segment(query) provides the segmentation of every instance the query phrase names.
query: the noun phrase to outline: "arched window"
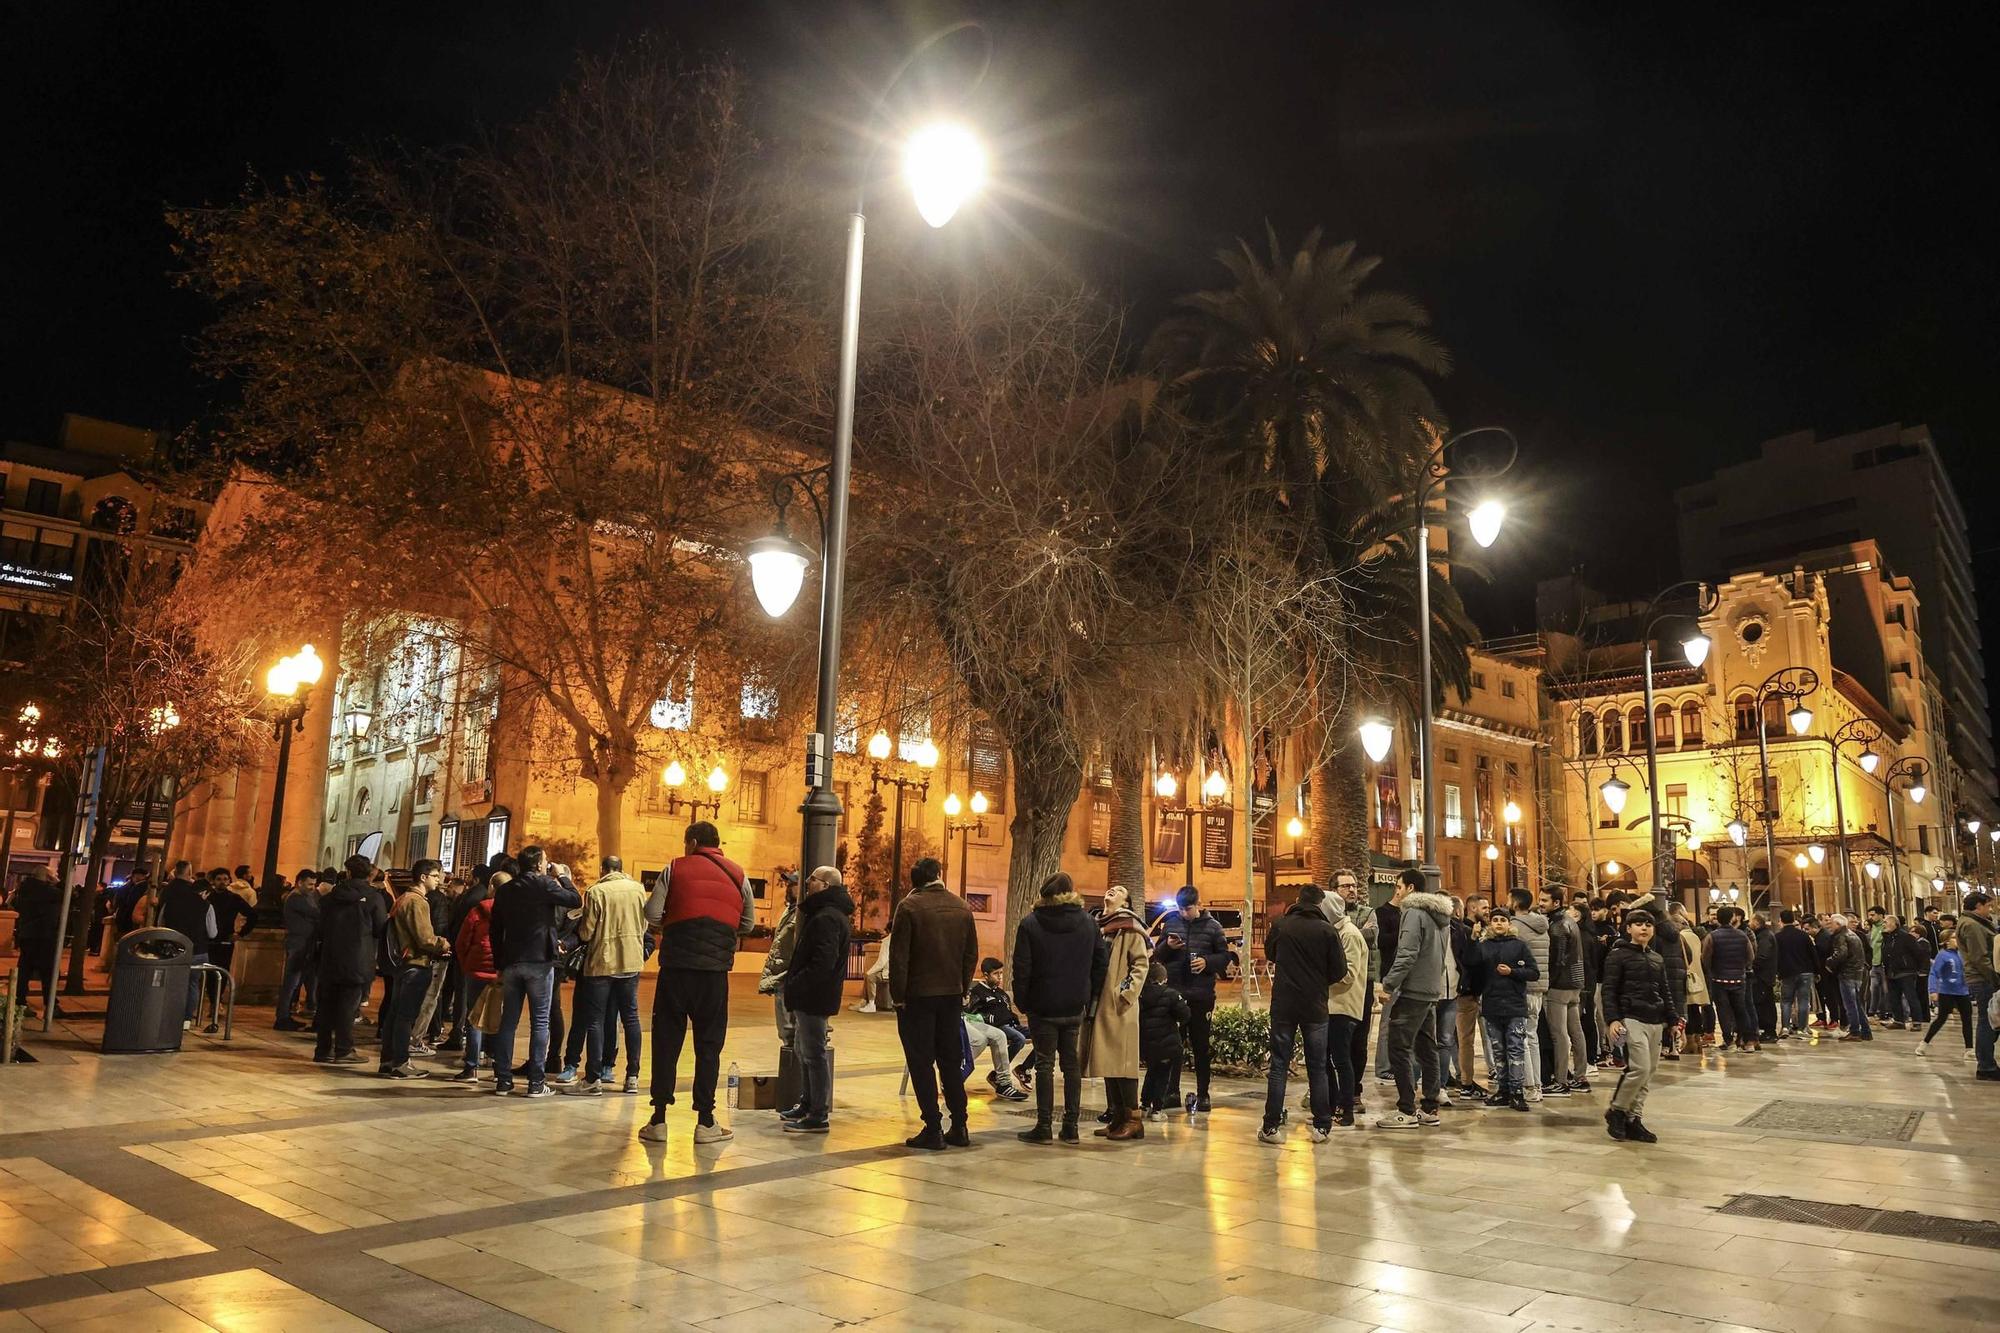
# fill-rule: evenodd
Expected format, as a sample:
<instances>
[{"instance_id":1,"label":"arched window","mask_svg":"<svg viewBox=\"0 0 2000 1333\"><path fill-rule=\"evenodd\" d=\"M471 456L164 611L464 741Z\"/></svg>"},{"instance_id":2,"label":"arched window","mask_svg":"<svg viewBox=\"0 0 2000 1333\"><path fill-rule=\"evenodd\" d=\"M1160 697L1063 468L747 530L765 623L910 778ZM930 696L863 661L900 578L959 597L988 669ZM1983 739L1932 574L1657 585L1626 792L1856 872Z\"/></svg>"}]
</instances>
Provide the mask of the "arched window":
<instances>
[{"instance_id":1,"label":"arched window","mask_svg":"<svg viewBox=\"0 0 2000 1333\"><path fill-rule=\"evenodd\" d=\"M354 802L354 813L356 817L363 817L370 813L372 795L370 789L365 786L359 789Z\"/></svg>"},{"instance_id":2,"label":"arched window","mask_svg":"<svg viewBox=\"0 0 2000 1333\"><path fill-rule=\"evenodd\" d=\"M1680 748L1698 748L1704 743L1705 721L1700 703L1694 700L1688 700L1681 706L1680 725Z\"/></svg>"},{"instance_id":3,"label":"arched window","mask_svg":"<svg viewBox=\"0 0 2000 1333\"><path fill-rule=\"evenodd\" d=\"M1604 753L1609 754L1619 753L1624 749L1622 720L1621 715L1615 708L1604 714L1602 729Z\"/></svg>"},{"instance_id":4,"label":"arched window","mask_svg":"<svg viewBox=\"0 0 2000 1333\"><path fill-rule=\"evenodd\" d=\"M1635 750L1641 750L1647 745L1649 728L1646 714L1643 705L1634 704L1629 710L1628 725L1628 745Z\"/></svg>"},{"instance_id":5,"label":"arched window","mask_svg":"<svg viewBox=\"0 0 2000 1333\"><path fill-rule=\"evenodd\" d=\"M1735 735L1738 740L1754 739L1756 735L1756 707L1753 694L1745 693L1737 696L1733 702Z\"/></svg>"},{"instance_id":6,"label":"arched window","mask_svg":"<svg viewBox=\"0 0 2000 1333\"><path fill-rule=\"evenodd\" d=\"M1786 733L1784 698L1774 695L1765 697L1763 705L1763 718L1764 734L1768 737L1783 737Z\"/></svg>"},{"instance_id":7,"label":"arched window","mask_svg":"<svg viewBox=\"0 0 2000 1333\"><path fill-rule=\"evenodd\" d=\"M1673 706L1665 701L1656 705L1654 716L1654 729L1657 745L1663 749L1672 748L1675 743L1675 716Z\"/></svg>"},{"instance_id":8,"label":"arched window","mask_svg":"<svg viewBox=\"0 0 2000 1333\"><path fill-rule=\"evenodd\" d=\"M1597 720L1595 714L1586 710L1579 713L1579 755L1587 757L1598 754L1598 735Z\"/></svg>"}]
</instances>

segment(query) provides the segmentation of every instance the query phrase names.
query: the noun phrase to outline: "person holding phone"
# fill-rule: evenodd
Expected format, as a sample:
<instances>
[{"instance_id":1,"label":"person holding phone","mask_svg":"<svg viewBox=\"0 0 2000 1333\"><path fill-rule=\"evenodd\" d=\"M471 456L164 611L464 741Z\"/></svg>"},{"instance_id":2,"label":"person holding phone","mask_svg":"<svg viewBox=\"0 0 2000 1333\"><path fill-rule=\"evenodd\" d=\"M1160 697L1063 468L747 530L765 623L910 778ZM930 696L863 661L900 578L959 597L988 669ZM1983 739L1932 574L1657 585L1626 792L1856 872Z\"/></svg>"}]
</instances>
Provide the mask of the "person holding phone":
<instances>
[{"instance_id":1,"label":"person holding phone","mask_svg":"<svg viewBox=\"0 0 2000 1333\"><path fill-rule=\"evenodd\" d=\"M1160 927L1162 940L1153 957L1167 968L1169 982L1187 1001L1190 1015L1187 1030L1197 1089L1186 1109L1190 1114L1210 1111L1211 1055L1211 1023L1216 1001L1216 980L1222 976L1229 959L1228 942L1220 924L1202 909L1198 888L1189 883L1176 892L1176 908L1163 917Z\"/></svg>"}]
</instances>

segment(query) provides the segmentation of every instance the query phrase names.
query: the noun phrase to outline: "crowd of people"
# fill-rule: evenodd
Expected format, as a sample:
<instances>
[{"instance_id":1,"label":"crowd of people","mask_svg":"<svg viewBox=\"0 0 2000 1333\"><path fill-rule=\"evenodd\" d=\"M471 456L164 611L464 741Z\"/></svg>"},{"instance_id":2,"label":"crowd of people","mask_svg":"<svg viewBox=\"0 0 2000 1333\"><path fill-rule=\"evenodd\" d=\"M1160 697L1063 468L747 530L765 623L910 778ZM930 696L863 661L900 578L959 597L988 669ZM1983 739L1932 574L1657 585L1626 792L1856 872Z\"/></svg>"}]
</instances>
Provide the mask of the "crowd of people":
<instances>
[{"instance_id":1,"label":"crowd of people","mask_svg":"<svg viewBox=\"0 0 2000 1333\"><path fill-rule=\"evenodd\" d=\"M1289 1081L1304 1077L1305 1134L1315 1143L1363 1121L1370 1054L1384 1104L1371 1122L1385 1131L1435 1127L1453 1105L1531 1112L1544 1100L1595 1094L1592 1076L1614 1077L1603 1118L1614 1140L1657 1142L1643 1112L1658 1066L1711 1048L1755 1056L1769 1043L1797 1040L1873 1041L1878 1030L1921 1031L1914 1052L1926 1056L1951 1020L1980 1081L1998 1081L1992 1011L2000 970L1994 901L1974 892L1957 915L1921 904L1909 922L1878 906L1857 917L1782 909L1772 916L1718 903L1700 920L1670 896L1513 889L1500 900L1435 892L1417 870L1403 870L1387 902L1372 906L1355 873L1339 870L1328 885L1306 884L1268 926L1269 1044L1260 1141L1284 1141ZM689 826L682 854L645 887L609 855L587 886L533 845L449 881L437 860L417 861L402 884L364 858L295 875L282 896L285 962L274 1027L313 1033L317 1063L375 1066L389 1080L426 1079L419 1055L458 1064L449 1082L532 1098L642 1093L639 974L657 950L645 1140L664 1141L684 1044L693 1043L692 1136L700 1144L733 1137L715 1115L736 950L755 920L752 888L709 822ZM1216 984L1244 961L1191 885L1151 922L1123 886L1111 886L1093 912L1064 873L1050 876L1014 936L1010 968L981 951L973 912L930 857L915 863L877 960L923 1126L906 1145L930 1152L969 1144L967 1080L984 1053L994 1097L1035 1105L1026 1143L1080 1142L1084 1081L1104 1081L1097 1135L1114 1143L1145 1139L1148 1122L1210 1111ZM788 1094L777 1118L786 1133L827 1133L834 1110L831 1022L844 1000L855 906L838 867L820 866L804 878L781 872L785 897L757 988L772 999ZM123 932L155 924L187 935L196 960L229 966L228 950L257 920L246 869L197 875L182 861L161 884L136 875L106 901L107 948ZM24 964L53 952L59 895L27 882L12 895ZM356 1034L377 984L372 1056L359 1050ZM186 1021L196 1021L198 990L190 984Z\"/></svg>"}]
</instances>

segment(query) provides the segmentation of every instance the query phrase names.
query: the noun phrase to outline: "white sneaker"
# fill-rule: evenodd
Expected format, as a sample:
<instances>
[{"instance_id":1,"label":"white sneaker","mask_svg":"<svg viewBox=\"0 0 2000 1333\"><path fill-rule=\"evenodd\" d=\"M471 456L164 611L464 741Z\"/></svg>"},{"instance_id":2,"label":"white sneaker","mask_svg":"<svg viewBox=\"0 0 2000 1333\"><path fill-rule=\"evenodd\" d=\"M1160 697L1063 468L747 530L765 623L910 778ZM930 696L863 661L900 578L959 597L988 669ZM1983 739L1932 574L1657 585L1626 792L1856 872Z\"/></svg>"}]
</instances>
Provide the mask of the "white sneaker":
<instances>
[{"instance_id":1,"label":"white sneaker","mask_svg":"<svg viewBox=\"0 0 2000 1333\"><path fill-rule=\"evenodd\" d=\"M1928 1041L1919 1041L1914 1049L1914 1054L1920 1057L1928 1055Z\"/></svg>"},{"instance_id":2,"label":"white sneaker","mask_svg":"<svg viewBox=\"0 0 2000 1333\"><path fill-rule=\"evenodd\" d=\"M1455 1104L1449 1093L1440 1090L1437 1100L1437 1104L1441 1107L1450 1107L1455 1105Z\"/></svg>"},{"instance_id":3,"label":"white sneaker","mask_svg":"<svg viewBox=\"0 0 2000 1333\"><path fill-rule=\"evenodd\" d=\"M1412 1129L1419 1127L1420 1121L1413 1115L1407 1115L1398 1111L1376 1118L1375 1127L1381 1129Z\"/></svg>"},{"instance_id":4,"label":"white sneaker","mask_svg":"<svg viewBox=\"0 0 2000 1333\"><path fill-rule=\"evenodd\" d=\"M1275 1145L1281 1144L1283 1140L1282 1132L1279 1127L1260 1129L1257 1138L1260 1143Z\"/></svg>"},{"instance_id":5,"label":"white sneaker","mask_svg":"<svg viewBox=\"0 0 2000 1333\"><path fill-rule=\"evenodd\" d=\"M1321 1129L1316 1126L1308 1126L1307 1131L1307 1137L1310 1142L1317 1144L1326 1142L1330 1137L1329 1131Z\"/></svg>"},{"instance_id":6,"label":"white sneaker","mask_svg":"<svg viewBox=\"0 0 2000 1333\"><path fill-rule=\"evenodd\" d=\"M1426 1127L1435 1127L1441 1124L1441 1118L1433 1111L1426 1111L1420 1109L1416 1118L1419 1125Z\"/></svg>"},{"instance_id":7,"label":"white sneaker","mask_svg":"<svg viewBox=\"0 0 2000 1333\"><path fill-rule=\"evenodd\" d=\"M665 1143L668 1138L668 1127L665 1122L655 1123L649 1122L638 1131L638 1138L644 1141L658 1143Z\"/></svg>"},{"instance_id":8,"label":"white sneaker","mask_svg":"<svg viewBox=\"0 0 2000 1333\"><path fill-rule=\"evenodd\" d=\"M1543 1092L1539 1089L1524 1094L1524 1099L1530 1103L1541 1103L1544 1099Z\"/></svg>"},{"instance_id":9,"label":"white sneaker","mask_svg":"<svg viewBox=\"0 0 2000 1333\"><path fill-rule=\"evenodd\" d=\"M878 1012L876 1006L871 1002L867 1002L858 1007L856 1012L866 1014L873 1014Z\"/></svg>"},{"instance_id":10,"label":"white sneaker","mask_svg":"<svg viewBox=\"0 0 2000 1333\"><path fill-rule=\"evenodd\" d=\"M698 1122L692 1135L696 1144L707 1144L727 1141L733 1139L733 1130L720 1124L703 1125Z\"/></svg>"},{"instance_id":11,"label":"white sneaker","mask_svg":"<svg viewBox=\"0 0 2000 1333\"><path fill-rule=\"evenodd\" d=\"M1963 1055L1963 1059L1967 1061L1972 1061L1976 1059L1976 1052L1972 1049L1968 1048Z\"/></svg>"}]
</instances>

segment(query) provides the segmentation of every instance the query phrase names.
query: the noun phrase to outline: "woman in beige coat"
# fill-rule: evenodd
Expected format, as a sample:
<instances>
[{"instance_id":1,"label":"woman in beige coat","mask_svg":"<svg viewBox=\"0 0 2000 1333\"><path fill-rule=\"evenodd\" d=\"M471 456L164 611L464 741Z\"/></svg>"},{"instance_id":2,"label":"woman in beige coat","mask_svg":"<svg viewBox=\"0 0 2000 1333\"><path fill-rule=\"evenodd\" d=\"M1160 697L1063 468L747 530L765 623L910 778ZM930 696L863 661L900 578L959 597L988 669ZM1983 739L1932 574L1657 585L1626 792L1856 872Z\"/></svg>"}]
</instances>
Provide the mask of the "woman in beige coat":
<instances>
[{"instance_id":1,"label":"woman in beige coat","mask_svg":"<svg viewBox=\"0 0 2000 1333\"><path fill-rule=\"evenodd\" d=\"M1138 1103L1139 1053L1139 998L1152 959L1142 921L1127 907L1129 896L1124 886L1112 886L1105 895L1099 926L1109 948L1107 968L1093 1018L1085 1033L1084 1076L1105 1079L1107 1110L1098 1136L1123 1140L1143 1133L1143 1113Z\"/></svg>"}]
</instances>

